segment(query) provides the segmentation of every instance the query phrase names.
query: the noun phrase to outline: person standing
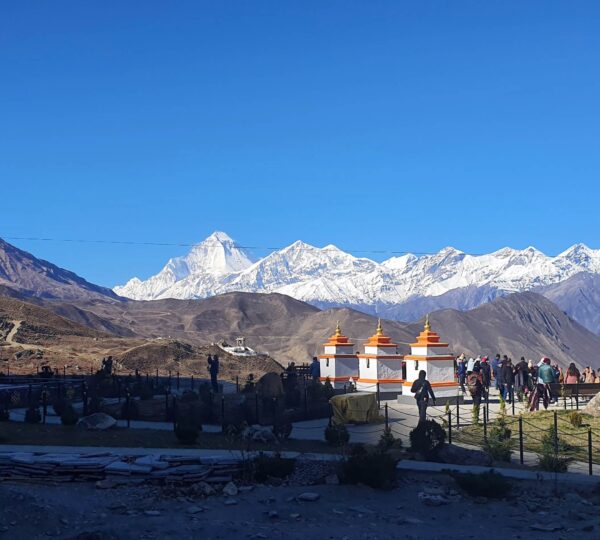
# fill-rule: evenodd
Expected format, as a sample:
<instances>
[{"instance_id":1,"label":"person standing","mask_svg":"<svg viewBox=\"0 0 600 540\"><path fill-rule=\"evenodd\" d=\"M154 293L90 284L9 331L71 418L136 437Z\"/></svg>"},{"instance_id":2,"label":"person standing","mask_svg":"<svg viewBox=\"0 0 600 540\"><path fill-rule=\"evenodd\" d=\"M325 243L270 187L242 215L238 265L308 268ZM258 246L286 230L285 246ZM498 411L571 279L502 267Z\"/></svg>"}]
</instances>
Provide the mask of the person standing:
<instances>
[{"instance_id":1,"label":"person standing","mask_svg":"<svg viewBox=\"0 0 600 540\"><path fill-rule=\"evenodd\" d=\"M215 393L218 393L218 385L219 363L219 357L216 355L213 356L209 355L207 360L208 362L208 369L210 374L212 391Z\"/></svg>"},{"instance_id":2,"label":"person standing","mask_svg":"<svg viewBox=\"0 0 600 540\"><path fill-rule=\"evenodd\" d=\"M522 397L526 390L528 381L529 371L528 365L524 357L521 357L520 361L516 364L515 369L515 388L520 401Z\"/></svg>"},{"instance_id":3,"label":"person standing","mask_svg":"<svg viewBox=\"0 0 600 540\"><path fill-rule=\"evenodd\" d=\"M499 382L498 380L498 376L500 365L500 354L496 354L495 358L491 360L491 369L492 373L495 383L495 387L498 391L500 388Z\"/></svg>"},{"instance_id":4,"label":"person standing","mask_svg":"<svg viewBox=\"0 0 600 540\"><path fill-rule=\"evenodd\" d=\"M581 374L574 363L570 363L569 367L567 369L565 380L565 384L578 384L580 379Z\"/></svg>"},{"instance_id":5,"label":"person standing","mask_svg":"<svg viewBox=\"0 0 600 540\"><path fill-rule=\"evenodd\" d=\"M538 385L543 385L543 397L544 407L547 408L547 402L551 403L553 401L553 397L550 385L555 382L555 374L553 369L551 365L551 359L544 357L542 361L541 365L538 370Z\"/></svg>"},{"instance_id":6,"label":"person standing","mask_svg":"<svg viewBox=\"0 0 600 540\"><path fill-rule=\"evenodd\" d=\"M476 365L472 373L468 375L467 383L469 391L473 400L473 421L478 424L479 421L479 414L481 402L484 394L484 389L483 378L480 365Z\"/></svg>"},{"instance_id":7,"label":"person standing","mask_svg":"<svg viewBox=\"0 0 600 540\"><path fill-rule=\"evenodd\" d=\"M463 393L466 393L465 385L467 373L467 368L466 359L464 353L458 358L457 373L458 379L460 387Z\"/></svg>"},{"instance_id":8,"label":"person standing","mask_svg":"<svg viewBox=\"0 0 600 540\"><path fill-rule=\"evenodd\" d=\"M321 372L320 367L320 363L317 357L313 357L312 362L310 366L310 375L313 381L317 382L320 380Z\"/></svg>"},{"instance_id":9,"label":"person standing","mask_svg":"<svg viewBox=\"0 0 600 540\"><path fill-rule=\"evenodd\" d=\"M502 363L501 370L502 386L502 390L503 398L507 403L511 403L514 398L514 374L512 362L510 358L505 357Z\"/></svg>"},{"instance_id":10,"label":"person standing","mask_svg":"<svg viewBox=\"0 0 600 540\"><path fill-rule=\"evenodd\" d=\"M481 372L485 395L487 396L489 392L489 388L491 383L491 368L487 356L483 356L481 364Z\"/></svg>"},{"instance_id":11,"label":"person standing","mask_svg":"<svg viewBox=\"0 0 600 540\"><path fill-rule=\"evenodd\" d=\"M426 372L422 369L419 373L418 379L414 381L411 388L411 392L415 394L415 400L416 398L419 414L419 423L426 421L426 413L430 397L431 397L434 407L437 402L430 383L426 378Z\"/></svg>"}]
</instances>

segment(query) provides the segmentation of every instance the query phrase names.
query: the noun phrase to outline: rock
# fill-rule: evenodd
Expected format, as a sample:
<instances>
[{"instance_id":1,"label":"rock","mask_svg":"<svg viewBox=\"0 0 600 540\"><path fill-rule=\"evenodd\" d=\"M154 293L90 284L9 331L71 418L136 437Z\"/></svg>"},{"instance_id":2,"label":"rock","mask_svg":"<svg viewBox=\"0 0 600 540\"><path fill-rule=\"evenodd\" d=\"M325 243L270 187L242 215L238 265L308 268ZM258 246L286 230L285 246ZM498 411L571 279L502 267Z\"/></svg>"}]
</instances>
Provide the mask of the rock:
<instances>
[{"instance_id":1,"label":"rock","mask_svg":"<svg viewBox=\"0 0 600 540\"><path fill-rule=\"evenodd\" d=\"M91 415L83 417L77 421L77 426L87 430L106 430L116 426L117 420L111 416L107 414L99 412L101 413L95 413Z\"/></svg>"},{"instance_id":2,"label":"rock","mask_svg":"<svg viewBox=\"0 0 600 540\"><path fill-rule=\"evenodd\" d=\"M439 506L451 503L450 502L449 499L441 495L431 495L424 492L419 492L418 497L419 501L428 506Z\"/></svg>"},{"instance_id":3,"label":"rock","mask_svg":"<svg viewBox=\"0 0 600 540\"><path fill-rule=\"evenodd\" d=\"M205 510L201 507L197 506L192 506L187 509L187 513L190 514L195 514L203 512Z\"/></svg>"},{"instance_id":4,"label":"rock","mask_svg":"<svg viewBox=\"0 0 600 540\"><path fill-rule=\"evenodd\" d=\"M591 399L584 409L581 412L585 414L589 414L595 417L600 416L600 393Z\"/></svg>"},{"instance_id":5,"label":"rock","mask_svg":"<svg viewBox=\"0 0 600 540\"><path fill-rule=\"evenodd\" d=\"M561 530L565 527L559 524L547 524L535 523L531 525L530 524L530 529L538 531L549 532L553 532Z\"/></svg>"},{"instance_id":6,"label":"rock","mask_svg":"<svg viewBox=\"0 0 600 540\"><path fill-rule=\"evenodd\" d=\"M239 502L235 499L231 498L230 499L226 499L224 503L225 505L229 506L233 505L237 505L238 503Z\"/></svg>"},{"instance_id":7,"label":"rock","mask_svg":"<svg viewBox=\"0 0 600 540\"><path fill-rule=\"evenodd\" d=\"M355 506L347 508L349 511L355 514L361 514L365 515L366 514L374 514L373 510L370 509L364 506Z\"/></svg>"},{"instance_id":8,"label":"rock","mask_svg":"<svg viewBox=\"0 0 600 540\"><path fill-rule=\"evenodd\" d=\"M298 495L296 499L299 501L306 502L314 502L320 499L320 494L313 492L305 492Z\"/></svg>"},{"instance_id":9,"label":"rock","mask_svg":"<svg viewBox=\"0 0 600 540\"><path fill-rule=\"evenodd\" d=\"M279 517L279 515L277 511L276 510L272 510L268 512L268 518L271 519L278 519Z\"/></svg>"},{"instance_id":10,"label":"rock","mask_svg":"<svg viewBox=\"0 0 600 540\"><path fill-rule=\"evenodd\" d=\"M232 497L237 495L238 493L238 489L236 485L232 482L228 482L224 487L222 491L224 495L230 496Z\"/></svg>"},{"instance_id":11,"label":"rock","mask_svg":"<svg viewBox=\"0 0 600 540\"><path fill-rule=\"evenodd\" d=\"M451 444L444 444L438 453L438 460L443 463L463 465L491 466L493 461L490 455L484 451L465 448Z\"/></svg>"},{"instance_id":12,"label":"rock","mask_svg":"<svg viewBox=\"0 0 600 540\"><path fill-rule=\"evenodd\" d=\"M214 488L209 484L205 482L200 482L193 485L193 490L196 494L201 495L207 497L215 494L216 492Z\"/></svg>"},{"instance_id":13,"label":"rock","mask_svg":"<svg viewBox=\"0 0 600 540\"><path fill-rule=\"evenodd\" d=\"M273 443L277 442L277 438L273 433L271 428L261 426L257 425L253 425L245 429L242 435L244 439L264 443Z\"/></svg>"},{"instance_id":14,"label":"rock","mask_svg":"<svg viewBox=\"0 0 600 540\"><path fill-rule=\"evenodd\" d=\"M300 519L301 515L298 513L292 513L288 516L292 519Z\"/></svg>"},{"instance_id":15,"label":"rock","mask_svg":"<svg viewBox=\"0 0 600 540\"><path fill-rule=\"evenodd\" d=\"M340 482L337 474L332 474L325 477L325 484L330 485L339 485Z\"/></svg>"}]
</instances>

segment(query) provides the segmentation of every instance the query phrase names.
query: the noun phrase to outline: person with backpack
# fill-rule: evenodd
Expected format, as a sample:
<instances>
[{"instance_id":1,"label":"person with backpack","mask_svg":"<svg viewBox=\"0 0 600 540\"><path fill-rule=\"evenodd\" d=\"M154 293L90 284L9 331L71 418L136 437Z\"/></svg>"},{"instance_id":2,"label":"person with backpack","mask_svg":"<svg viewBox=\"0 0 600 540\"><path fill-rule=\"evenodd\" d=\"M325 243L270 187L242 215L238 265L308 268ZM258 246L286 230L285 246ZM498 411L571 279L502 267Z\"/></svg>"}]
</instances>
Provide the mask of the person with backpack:
<instances>
[{"instance_id":1,"label":"person with backpack","mask_svg":"<svg viewBox=\"0 0 600 540\"><path fill-rule=\"evenodd\" d=\"M482 380L484 388L484 395L487 396L489 395L489 390L491 383L491 368L487 356L483 356L481 364L481 370Z\"/></svg>"},{"instance_id":2,"label":"person with backpack","mask_svg":"<svg viewBox=\"0 0 600 540\"><path fill-rule=\"evenodd\" d=\"M478 423L479 419L479 411L482 399L484 395L484 389L483 378L480 365L476 365L474 368L472 373L468 375L467 384L470 394L473 399L473 410L474 412L473 417L475 422Z\"/></svg>"},{"instance_id":3,"label":"person with backpack","mask_svg":"<svg viewBox=\"0 0 600 540\"><path fill-rule=\"evenodd\" d=\"M431 397L434 407L437 402L430 383L426 378L426 372L422 369L419 373L418 379L414 381L411 388L411 392L415 394L415 400L416 398L419 414L419 423L426 421L426 413L429 402L429 398Z\"/></svg>"}]
</instances>

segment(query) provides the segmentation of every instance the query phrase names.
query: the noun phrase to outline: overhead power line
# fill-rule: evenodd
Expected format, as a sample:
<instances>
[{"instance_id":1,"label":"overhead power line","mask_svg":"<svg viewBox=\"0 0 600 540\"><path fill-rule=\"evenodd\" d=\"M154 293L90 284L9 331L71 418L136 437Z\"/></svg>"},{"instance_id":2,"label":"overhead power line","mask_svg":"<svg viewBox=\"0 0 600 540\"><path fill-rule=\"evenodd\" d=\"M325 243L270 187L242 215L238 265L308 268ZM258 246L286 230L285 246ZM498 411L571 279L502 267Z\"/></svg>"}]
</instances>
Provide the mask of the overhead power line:
<instances>
[{"instance_id":1,"label":"overhead power line","mask_svg":"<svg viewBox=\"0 0 600 540\"><path fill-rule=\"evenodd\" d=\"M207 243L206 241L193 243L185 242L130 241L126 240L62 238L57 238L22 236L0 236L0 239L11 241L33 241L90 244L125 245L130 246L134 245L145 246L168 247L194 247L200 244L209 247L218 247L224 245L217 242L213 244ZM241 245L234 242L229 244L236 249L270 251L280 251L284 249L291 251L345 252L343 253L382 255L413 255L417 256L436 255L441 251L385 250L361 249L323 248L308 245L296 246L291 245L281 246ZM489 255L490 253L465 252L461 250L456 250L464 255L477 256ZM554 258L559 255L544 255ZM593 255L592 258L600 258L600 256Z\"/></svg>"}]
</instances>

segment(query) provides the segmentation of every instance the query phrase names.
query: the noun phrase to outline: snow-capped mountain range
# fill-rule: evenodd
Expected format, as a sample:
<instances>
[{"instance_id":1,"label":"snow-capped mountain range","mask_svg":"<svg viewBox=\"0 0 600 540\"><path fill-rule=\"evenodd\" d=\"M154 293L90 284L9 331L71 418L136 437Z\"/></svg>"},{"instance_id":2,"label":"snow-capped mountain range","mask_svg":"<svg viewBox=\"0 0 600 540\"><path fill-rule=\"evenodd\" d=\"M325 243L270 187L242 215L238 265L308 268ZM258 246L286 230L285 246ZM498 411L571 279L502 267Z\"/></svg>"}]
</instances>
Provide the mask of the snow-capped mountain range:
<instances>
[{"instance_id":1,"label":"snow-capped mountain range","mask_svg":"<svg viewBox=\"0 0 600 540\"><path fill-rule=\"evenodd\" d=\"M320 248L298 241L259 260L255 261L225 233L216 232L194 247L186 256L171 259L159 273L145 281L135 278L113 290L119 295L138 300L173 298L183 299L202 298L233 291L265 293L278 292L320 307L348 306L370 313L398 319L414 319L433 308L454 307L469 309L503 294L530 290L561 282L580 272L600 274L600 250L593 250L582 244L577 244L555 257L550 257L532 247L521 250L506 248L486 255L469 255L451 247L445 248L435 254L418 256L409 254L391 258L381 263L365 258L358 258L331 245Z\"/></svg>"}]
</instances>

